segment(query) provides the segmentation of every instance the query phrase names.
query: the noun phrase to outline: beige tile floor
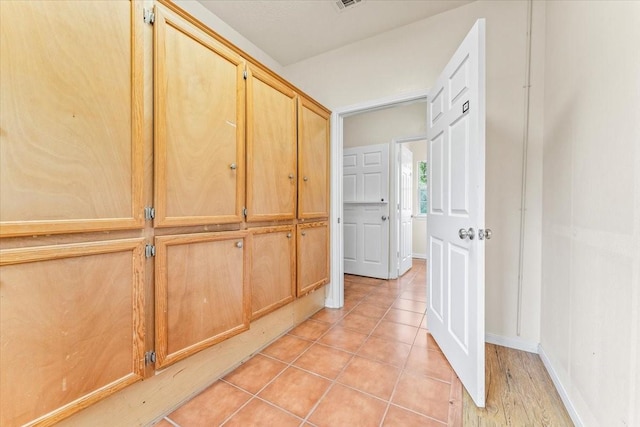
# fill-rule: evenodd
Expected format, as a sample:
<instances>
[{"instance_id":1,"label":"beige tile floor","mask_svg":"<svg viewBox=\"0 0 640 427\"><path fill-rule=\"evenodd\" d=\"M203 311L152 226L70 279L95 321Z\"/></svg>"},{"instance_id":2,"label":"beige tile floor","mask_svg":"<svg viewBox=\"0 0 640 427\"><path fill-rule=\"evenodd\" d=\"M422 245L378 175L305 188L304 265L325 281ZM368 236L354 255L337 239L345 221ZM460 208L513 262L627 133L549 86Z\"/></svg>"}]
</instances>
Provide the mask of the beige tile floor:
<instances>
[{"instance_id":1,"label":"beige tile floor","mask_svg":"<svg viewBox=\"0 0 640 427\"><path fill-rule=\"evenodd\" d=\"M235 426L431 426L460 426L462 417L462 386L447 361L427 331L424 312L426 308L425 261L415 260L413 268L400 279L389 281L345 275L345 306L341 309L324 309L277 340L245 363L157 423L156 427Z\"/></svg>"}]
</instances>

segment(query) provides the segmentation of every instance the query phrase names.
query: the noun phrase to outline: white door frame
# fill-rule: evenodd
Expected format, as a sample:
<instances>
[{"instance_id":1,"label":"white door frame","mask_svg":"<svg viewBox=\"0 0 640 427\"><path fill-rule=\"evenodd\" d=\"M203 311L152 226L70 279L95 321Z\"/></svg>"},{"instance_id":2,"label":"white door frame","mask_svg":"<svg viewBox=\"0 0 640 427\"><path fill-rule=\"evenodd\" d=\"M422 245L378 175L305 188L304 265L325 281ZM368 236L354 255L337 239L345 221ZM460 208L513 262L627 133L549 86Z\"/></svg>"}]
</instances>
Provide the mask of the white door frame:
<instances>
[{"instance_id":1,"label":"white door frame","mask_svg":"<svg viewBox=\"0 0 640 427\"><path fill-rule=\"evenodd\" d=\"M397 245L400 219L397 212L397 206L399 202L398 196L399 180L399 172L397 168L397 159L399 152L399 144L424 140L426 145L426 132L425 134L393 139L390 148L390 158L394 160L390 162L390 170L389 174L390 178L390 215L389 217L391 226L390 235L390 251L389 249L390 262L389 266L390 268L389 275L390 279L396 279L398 276L398 261L397 257L398 249ZM414 188L414 192L418 189Z\"/></svg>"},{"instance_id":2,"label":"white door frame","mask_svg":"<svg viewBox=\"0 0 640 427\"><path fill-rule=\"evenodd\" d=\"M331 265L331 279L326 291L325 306L331 308L341 308L344 304L344 275L343 252L343 231L342 227L343 209L343 188L342 177L343 165L342 161L343 143L343 122L344 118L355 114L372 111L412 101L426 100L428 89L401 94L334 109L331 119L331 206L330 219L331 241L330 247Z\"/></svg>"}]
</instances>

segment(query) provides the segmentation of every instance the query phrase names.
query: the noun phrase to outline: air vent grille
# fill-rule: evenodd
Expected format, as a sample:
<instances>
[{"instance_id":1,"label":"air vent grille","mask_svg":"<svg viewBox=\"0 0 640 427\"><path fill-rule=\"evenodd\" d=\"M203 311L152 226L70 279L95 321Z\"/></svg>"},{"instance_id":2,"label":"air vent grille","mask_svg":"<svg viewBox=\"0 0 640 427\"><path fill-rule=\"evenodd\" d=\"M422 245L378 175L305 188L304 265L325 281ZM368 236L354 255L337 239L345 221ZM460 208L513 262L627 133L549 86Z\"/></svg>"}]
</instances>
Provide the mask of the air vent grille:
<instances>
[{"instance_id":1,"label":"air vent grille","mask_svg":"<svg viewBox=\"0 0 640 427\"><path fill-rule=\"evenodd\" d=\"M336 9L340 12L353 7L357 5L363 1L364 0L337 0L335 1Z\"/></svg>"}]
</instances>

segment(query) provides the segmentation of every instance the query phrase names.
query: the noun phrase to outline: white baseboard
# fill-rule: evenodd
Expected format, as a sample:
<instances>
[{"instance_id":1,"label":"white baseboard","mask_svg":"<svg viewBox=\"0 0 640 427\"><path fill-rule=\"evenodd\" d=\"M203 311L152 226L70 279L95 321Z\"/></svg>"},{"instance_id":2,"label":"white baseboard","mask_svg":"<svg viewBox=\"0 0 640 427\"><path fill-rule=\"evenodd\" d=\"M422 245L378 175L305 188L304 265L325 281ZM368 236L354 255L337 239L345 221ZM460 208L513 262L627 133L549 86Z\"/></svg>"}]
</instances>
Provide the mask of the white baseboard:
<instances>
[{"instance_id":1,"label":"white baseboard","mask_svg":"<svg viewBox=\"0 0 640 427\"><path fill-rule=\"evenodd\" d=\"M485 336L485 342L506 347L528 352L533 353L538 353L538 343L532 342L518 338L512 337L506 337L498 335L487 333Z\"/></svg>"},{"instance_id":2,"label":"white baseboard","mask_svg":"<svg viewBox=\"0 0 640 427\"><path fill-rule=\"evenodd\" d=\"M427 258L426 254L416 253L412 253L412 258L422 259L426 259Z\"/></svg>"},{"instance_id":3,"label":"white baseboard","mask_svg":"<svg viewBox=\"0 0 640 427\"><path fill-rule=\"evenodd\" d=\"M571 419L576 427L581 427L584 425L573 404L566 390L555 371L541 344L538 344L538 353L542 361L554 384L556 389L560 396Z\"/></svg>"}]
</instances>

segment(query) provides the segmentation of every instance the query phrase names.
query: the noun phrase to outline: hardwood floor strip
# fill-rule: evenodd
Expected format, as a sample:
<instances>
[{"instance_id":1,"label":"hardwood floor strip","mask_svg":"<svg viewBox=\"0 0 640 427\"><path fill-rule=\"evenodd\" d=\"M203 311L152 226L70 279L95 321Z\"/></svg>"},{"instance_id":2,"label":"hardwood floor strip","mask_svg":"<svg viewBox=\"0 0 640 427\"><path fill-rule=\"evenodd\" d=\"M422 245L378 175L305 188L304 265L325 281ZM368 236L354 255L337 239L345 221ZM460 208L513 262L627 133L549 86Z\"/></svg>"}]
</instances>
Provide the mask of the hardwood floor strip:
<instances>
[{"instance_id":1,"label":"hardwood floor strip","mask_svg":"<svg viewBox=\"0 0 640 427\"><path fill-rule=\"evenodd\" d=\"M556 390L538 355L494 345L486 344L486 408L477 408L465 390L463 394L463 425L484 427L521 426L574 426Z\"/></svg>"}]
</instances>

